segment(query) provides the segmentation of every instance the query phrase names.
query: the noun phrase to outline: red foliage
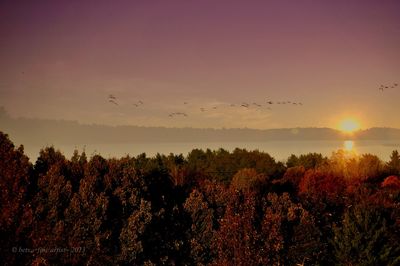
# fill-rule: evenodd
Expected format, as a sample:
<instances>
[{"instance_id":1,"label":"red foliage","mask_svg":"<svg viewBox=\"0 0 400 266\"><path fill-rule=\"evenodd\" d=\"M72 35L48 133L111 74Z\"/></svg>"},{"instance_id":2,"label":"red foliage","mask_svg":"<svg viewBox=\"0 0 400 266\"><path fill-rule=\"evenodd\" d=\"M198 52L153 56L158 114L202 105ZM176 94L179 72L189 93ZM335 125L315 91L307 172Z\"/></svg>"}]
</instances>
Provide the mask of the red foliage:
<instances>
[{"instance_id":1,"label":"red foliage","mask_svg":"<svg viewBox=\"0 0 400 266\"><path fill-rule=\"evenodd\" d=\"M396 190L400 190L400 178L397 176L393 175L386 178L385 179L382 183L381 186L384 188L388 188Z\"/></svg>"},{"instance_id":2,"label":"red foliage","mask_svg":"<svg viewBox=\"0 0 400 266\"><path fill-rule=\"evenodd\" d=\"M302 166L294 166L296 167L291 167L287 169L284 175L281 179L277 180L274 180L273 183L288 184L294 188L296 190L298 190L299 185L301 181L304 176L306 171L304 167Z\"/></svg>"},{"instance_id":3,"label":"red foliage","mask_svg":"<svg viewBox=\"0 0 400 266\"><path fill-rule=\"evenodd\" d=\"M220 227L215 236L215 240L213 245L217 252L217 259L214 261L215 265L258 265L265 256L260 255L263 251L259 245L260 238L256 225L257 218L256 205L254 194L247 192L238 192L232 191L230 197L230 201L226 209L225 215L220 221Z\"/></svg>"},{"instance_id":4,"label":"red foliage","mask_svg":"<svg viewBox=\"0 0 400 266\"><path fill-rule=\"evenodd\" d=\"M309 199L314 203L318 203L322 201L333 203L339 203L342 201L340 199L346 187L344 177L336 176L330 173L324 172L320 170L308 170L299 185L299 194Z\"/></svg>"}]
</instances>

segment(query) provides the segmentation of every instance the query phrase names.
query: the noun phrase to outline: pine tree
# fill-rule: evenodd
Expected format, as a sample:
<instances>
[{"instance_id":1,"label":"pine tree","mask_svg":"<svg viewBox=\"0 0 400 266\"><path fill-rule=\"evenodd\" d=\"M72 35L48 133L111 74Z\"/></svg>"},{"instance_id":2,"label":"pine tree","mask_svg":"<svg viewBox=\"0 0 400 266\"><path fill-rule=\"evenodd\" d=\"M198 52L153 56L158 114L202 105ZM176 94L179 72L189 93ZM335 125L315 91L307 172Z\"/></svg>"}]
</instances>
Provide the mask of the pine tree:
<instances>
[{"instance_id":1,"label":"pine tree","mask_svg":"<svg viewBox=\"0 0 400 266\"><path fill-rule=\"evenodd\" d=\"M338 265L400 265L400 248L391 237L393 237L382 211L375 207L367 206L359 204L346 211L343 218L341 226L337 226L333 229L334 233L334 238L332 242L334 249L335 260Z\"/></svg>"}]
</instances>

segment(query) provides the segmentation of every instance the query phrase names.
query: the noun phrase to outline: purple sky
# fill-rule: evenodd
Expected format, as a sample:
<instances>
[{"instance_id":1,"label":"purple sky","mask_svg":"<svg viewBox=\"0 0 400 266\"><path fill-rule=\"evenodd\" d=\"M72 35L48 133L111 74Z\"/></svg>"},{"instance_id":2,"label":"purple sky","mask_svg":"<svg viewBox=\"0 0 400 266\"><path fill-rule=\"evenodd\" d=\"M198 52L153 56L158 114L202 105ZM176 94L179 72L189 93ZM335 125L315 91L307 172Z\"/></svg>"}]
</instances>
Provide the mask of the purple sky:
<instances>
[{"instance_id":1,"label":"purple sky","mask_svg":"<svg viewBox=\"0 0 400 266\"><path fill-rule=\"evenodd\" d=\"M366 0L348 1L135 1L0 1L0 105L5 107L12 116L75 120L86 123L145 125L149 126L236 127L264 128L318 126L335 127L339 120L350 116L360 121L363 128L374 126L400 127L400 86L379 92L380 83L389 86L400 81L400 1L372 1ZM267 100L301 102L304 106L288 105L266 105ZM188 116L167 117L170 112L186 112ZM108 102L109 93L117 97L118 106ZM238 107L242 102L257 103L263 106ZM140 99L145 103L137 107L132 105Z\"/></svg>"}]
</instances>

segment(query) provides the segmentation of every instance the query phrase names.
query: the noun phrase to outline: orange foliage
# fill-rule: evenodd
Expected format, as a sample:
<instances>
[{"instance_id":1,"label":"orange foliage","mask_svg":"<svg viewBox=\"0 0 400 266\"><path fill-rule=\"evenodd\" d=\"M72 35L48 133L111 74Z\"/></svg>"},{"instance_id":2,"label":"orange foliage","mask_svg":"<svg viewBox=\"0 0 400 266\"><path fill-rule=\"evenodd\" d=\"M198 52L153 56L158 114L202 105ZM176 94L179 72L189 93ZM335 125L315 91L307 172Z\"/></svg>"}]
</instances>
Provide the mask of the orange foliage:
<instances>
[{"instance_id":1,"label":"orange foliage","mask_svg":"<svg viewBox=\"0 0 400 266\"><path fill-rule=\"evenodd\" d=\"M400 178L397 176L393 175L388 177L382 182L381 186L384 188L390 188L396 190L400 190Z\"/></svg>"},{"instance_id":2,"label":"orange foliage","mask_svg":"<svg viewBox=\"0 0 400 266\"><path fill-rule=\"evenodd\" d=\"M333 174L319 170L308 170L299 185L299 194L311 199L312 202L317 203L322 200L326 200L333 203L339 201L340 196L342 196L345 189L345 181L342 177L333 175Z\"/></svg>"}]
</instances>

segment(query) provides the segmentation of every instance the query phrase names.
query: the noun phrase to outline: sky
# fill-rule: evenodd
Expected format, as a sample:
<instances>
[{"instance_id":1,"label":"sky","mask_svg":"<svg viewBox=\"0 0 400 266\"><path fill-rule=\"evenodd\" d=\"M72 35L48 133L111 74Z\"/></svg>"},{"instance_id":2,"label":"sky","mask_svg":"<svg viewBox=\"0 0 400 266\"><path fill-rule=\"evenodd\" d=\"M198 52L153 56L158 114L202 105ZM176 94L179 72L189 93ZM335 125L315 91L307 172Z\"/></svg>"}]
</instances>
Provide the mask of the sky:
<instances>
[{"instance_id":1,"label":"sky","mask_svg":"<svg viewBox=\"0 0 400 266\"><path fill-rule=\"evenodd\" d=\"M238 128L335 127L344 119L354 119L364 128L379 126L400 128L400 86L390 88L395 83L400 83L400 1L393 0L299 1L214 1L210 0L194 1L187 0L177 1L6 1L0 2L0 103L12 117L22 117L71 120L92 124L214 128ZM117 105L109 101L109 94L115 96ZM388 86L383 92L378 89L381 85ZM175 112L188 114L170 116Z\"/></svg>"}]
</instances>

